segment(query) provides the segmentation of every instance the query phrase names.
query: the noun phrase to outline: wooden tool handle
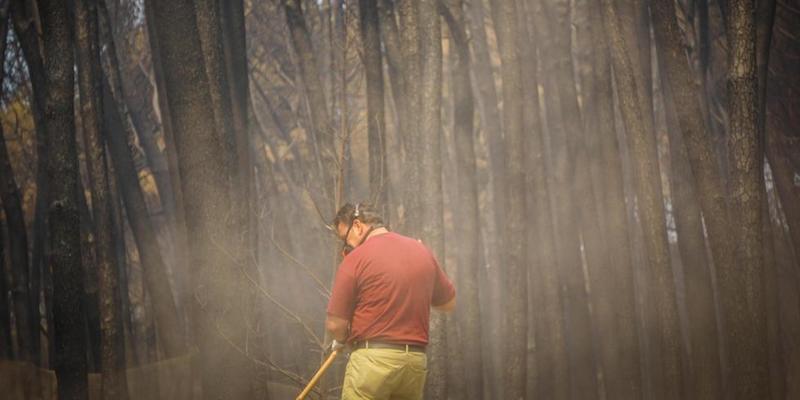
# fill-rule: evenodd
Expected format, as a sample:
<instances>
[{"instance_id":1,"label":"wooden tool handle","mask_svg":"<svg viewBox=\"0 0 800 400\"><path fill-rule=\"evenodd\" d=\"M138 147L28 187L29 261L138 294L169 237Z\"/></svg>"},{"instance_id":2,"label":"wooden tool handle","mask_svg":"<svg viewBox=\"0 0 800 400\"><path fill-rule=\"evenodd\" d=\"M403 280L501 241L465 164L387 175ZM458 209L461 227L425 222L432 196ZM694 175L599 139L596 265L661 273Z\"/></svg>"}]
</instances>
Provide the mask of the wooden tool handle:
<instances>
[{"instance_id":1,"label":"wooden tool handle","mask_svg":"<svg viewBox=\"0 0 800 400\"><path fill-rule=\"evenodd\" d=\"M296 398L296 400L304 400L306 396L310 393L313 388L320 379L324 373L332 364L339 352L339 350L334 350L328 357L315 374L308 383L304 389Z\"/></svg>"}]
</instances>

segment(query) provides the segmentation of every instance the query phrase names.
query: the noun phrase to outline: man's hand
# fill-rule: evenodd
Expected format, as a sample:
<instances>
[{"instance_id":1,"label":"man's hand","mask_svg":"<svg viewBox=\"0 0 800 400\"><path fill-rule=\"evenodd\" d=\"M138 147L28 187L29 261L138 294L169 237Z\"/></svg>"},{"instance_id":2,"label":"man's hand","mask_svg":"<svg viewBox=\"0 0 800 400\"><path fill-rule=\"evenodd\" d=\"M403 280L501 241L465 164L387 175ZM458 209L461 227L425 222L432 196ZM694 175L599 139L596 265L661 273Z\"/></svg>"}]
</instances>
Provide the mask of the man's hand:
<instances>
[{"instance_id":1,"label":"man's hand","mask_svg":"<svg viewBox=\"0 0 800 400\"><path fill-rule=\"evenodd\" d=\"M340 350L345 347L345 344L340 342L335 339L333 339L330 348L331 352L337 351Z\"/></svg>"}]
</instances>

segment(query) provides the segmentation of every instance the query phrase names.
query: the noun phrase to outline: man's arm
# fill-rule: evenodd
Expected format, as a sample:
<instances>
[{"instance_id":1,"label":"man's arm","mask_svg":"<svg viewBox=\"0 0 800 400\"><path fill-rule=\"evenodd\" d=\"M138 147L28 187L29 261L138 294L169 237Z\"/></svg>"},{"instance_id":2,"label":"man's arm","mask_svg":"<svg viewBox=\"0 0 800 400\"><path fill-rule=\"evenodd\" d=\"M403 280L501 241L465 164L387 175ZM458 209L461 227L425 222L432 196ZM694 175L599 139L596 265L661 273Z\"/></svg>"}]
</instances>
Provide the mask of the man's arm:
<instances>
[{"instance_id":1,"label":"man's arm","mask_svg":"<svg viewBox=\"0 0 800 400\"><path fill-rule=\"evenodd\" d=\"M348 334L348 327L349 321L342 318L331 315L328 315L325 322L325 326L331 337L337 341L337 342L344 343L347 338Z\"/></svg>"},{"instance_id":2,"label":"man's arm","mask_svg":"<svg viewBox=\"0 0 800 400\"><path fill-rule=\"evenodd\" d=\"M441 305L436 306L432 306L433 309L439 312L448 313L452 312L454 310L456 303L456 297L454 294L453 296L450 300L445 303Z\"/></svg>"}]
</instances>

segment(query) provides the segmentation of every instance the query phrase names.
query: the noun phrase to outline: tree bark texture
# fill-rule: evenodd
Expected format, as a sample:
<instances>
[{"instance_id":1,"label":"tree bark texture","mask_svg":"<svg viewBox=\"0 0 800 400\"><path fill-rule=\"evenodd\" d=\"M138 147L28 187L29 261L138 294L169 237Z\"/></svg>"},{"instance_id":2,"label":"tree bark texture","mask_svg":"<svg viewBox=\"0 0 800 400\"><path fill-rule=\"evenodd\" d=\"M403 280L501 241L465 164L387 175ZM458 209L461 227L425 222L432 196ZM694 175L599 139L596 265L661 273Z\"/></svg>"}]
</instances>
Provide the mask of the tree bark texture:
<instances>
[{"instance_id":1,"label":"tree bark texture","mask_svg":"<svg viewBox=\"0 0 800 400\"><path fill-rule=\"evenodd\" d=\"M47 234L47 195L48 191L47 178L47 136L45 131L43 109L45 93L44 87L45 81L41 39L35 28L35 24L31 22L34 11L30 9L30 4L22 0L14 0L10 5L14 30L20 44L28 69L33 94L31 104L31 110L34 121L37 145L36 176L36 186L37 192L34 223L32 231L32 240L30 286L29 294L31 298L30 302L31 310L30 315L37 317L31 320L38 328L38 310L39 294L42 288L40 271L46 268ZM40 351L39 341L31 342L34 360L41 362L43 358Z\"/></svg>"},{"instance_id":2,"label":"tree bark texture","mask_svg":"<svg viewBox=\"0 0 800 400\"><path fill-rule=\"evenodd\" d=\"M678 245L684 272L686 304L689 328L689 378L687 382L687 394L700 398L719 398L722 393L722 387L719 345L719 331L717 323L717 313L712 282L710 261L707 257L706 242L701 211L695 179L692 173L687 149L679 127L675 113L676 106L662 69L660 75L663 84L671 162L670 180L674 214L678 238Z\"/></svg>"},{"instance_id":3,"label":"tree bark texture","mask_svg":"<svg viewBox=\"0 0 800 400\"><path fill-rule=\"evenodd\" d=\"M663 202L655 136L646 130L643 113L638 100L637 82L632 78L635 73L626 52L625 40L620 30L614 5L608 0L601 0L604 25L606 29L619 97L621 113L630 145L633 162L636 191L643 229L649 280L652 285L649 295L653 310L652 320L647 321L648 333L655 341L660 360L657 371L663 371L663 376L657 377L656 384L663 381L663 387L655 387L666 398L682 398L684 391L684 380L682 368L682 348L675 288L670 262Z\"/></svg>"},{"instance_id":4,"label":"tree bark texture","mask_svg":"<svg viewBox=\"0 0 800 400\"><path fill-rule=\"evenodd\" d=\"M102 93L105 129L108 133L105 137L128 219L142 263L144 278L152 300L159 340L167 357L172 358L184 354L186 350L177 307L169 281L166 264L157 241L157 236L150 217L134 163L130 146L135 135L130 125L123 116L127 114L123 104L116 51L112 41L108 41L109 66L105 71L106 78L102 86Z\"/></svg>"},{"instance_id":5,"label":"tree bark texture","mask_svg":"<svg viewBox=\"0 0 800 400\"><path fill-rule=\"evenodd\" d=\"M483 397L483 361L482 346L473 344L481 344L480 307L478 289L480 250L481 243L480 239L478 193L476 182L476 170L474 115L474 101L470 78L470 65L469 44L465 27L465 21L462 0L456 0L448 3L442 15L448 26L454 47L455 60L452 70L452 85L454 136L456 151L455 157L458 172L456 185L458 194L456 209L460 216L457 242L461 244L458 259L458 273L457 282L459 293L459 309L456 314L461 332L460 338L462 343L459 351L463 351L463 362L462 366L454 365L450 368L462 368L465 381L464 391L468 400L476 400ZM455 319L449 319L448 329L456 323ZM448 342L449 348L455 348Z\"/></svg>"},{"instance_id":6,"label":"tree bark texture","mask_svg":"<svg viewBox=\"0 0 800 400\"><path fill-rule=\"evenodd\" d=\"M51 252L49 261L53 271L54 292L53 305L55 336L55 360L54 367L59 384L58 389L59 398L64 400L87 399L87 381L85 311L79 228L78 191L79 171L75 136L74 104L73 43L68 3L46 0L38 2L43 28L45 91L43 107L48 141L47 173L50 189L47 204Z\"/></svg>"},{"instance_id":7,"label":"tree bark texture","mask_svg":"<svg viewBox=\"0 0 800 400\"><path fill-rule=\"evenodd\" d=\"M639 396L642 392L641 357L636 317L636 302L634 284L634 268L631 257L630 228L628 224L620 147L617 137L613 102L602 100L614 98L607 38L601 23L592 23L591 33L594 44L594 58L592 87L586 89L594 93L596 118L590 114L585 122L586 127L596 127L599 151L597 155L600 159L593 173L593 180L599 184L594 188L600 195L598 201L601 206L608 248L617 250L609 252L610 261L617 276L622 278L617 281L618 294L615 298L615 308L619 316L617 321L618 325L617 340L621 343L620 354L620 379L626 382L622 387L628 387L632 393ZM600 13L599 3L592 1L592 16Z\"/></svg>"},{"instance_id":8,"label":"tree bark texture","mask_svg":"<svg viewBox=\"0 0 800 400\"><path fill-rule=\"evenodd\" d=\"M8 282L6 270L5 253L7 250L5 246L5 234L6 224L0 221L0 293L3 293L0 297L0 359L12 359L13 353L12 333L11 318L11 308L8 299Z\"/></svg>"},{"instance_id":9,"label":"tree bark texture","mask_svg":"<svg viewBox=\"0 0 800 400\"><path fill-rule=\"evenodd\" d=\"M364 65L366 79L368 144L369 150L369 174L370 198L381 210L382 215L387 215L388 187L386 156L386 141L384 109L383 69L377 0L359 0L359 13Z\"/></svg>"},{"instance_id":10,"label":"tree bark texture","mask_svg":"<svg viewBox=\"0 0 800 400\"><path fill-rule=\"evenodd\" d=\"M441 146L442 126L441 112L442 98L442 46L440 21L436 0L419 0L417 11L418 32L419 78L413 87L418 90L406 91L412 96L416 96L419 110L418 119L418 132L411 136L413 152L417 155L420 187L414 188L419 199L419 236L440 260L444 259L443 207ZM426 392L429 399L446 399L448 394L447 363L446 321L442 314L432 313L430 331L429 370ZM407 74L407 83L415 79ZM453 382L454 385L463 385L463 382ZM405 62L412 63L414 59L409 58Z\"/></svg>"},{"instance_id":11,"label":"tree bark texture","mask_svg":"<svg viewBox=\"0 0 800 400\"><path fill-rule=\"evenodd\" d=\"M506 271L508 290L507 301L508 318L506 344L506 379L505 398L518 400L526 398L527 369L527 331L528 327L527 298L526 238L525 207L524 147L525 139L523 132L524 124L523 112L522 73L516 39L522 30L517 27L518 10L515 1L499 1L492 6L496 8L496 23L501 61L503 104L503 124L505 131L506 176L507 182L505 197L505 220L501 232L506 248L504 263Z\"/></svg>"},{"instance_id":12,"label":"tree bark texture","mask_svg":"<svg viewBox=\"0 0 800 400\"><path fill-rule=\"evenodd\" d=\"M577 218L578 211L577 200L572 192L577 167L572 161L577 149L577 144L583 135L581 126L571 58L570 7L568 1L557 0L544 2L535 7L540 38L549 38L543 41L542 62L546 77L547 118L550 137L550 162L553 180L551 205L553 211L555 242L558 256L559 274L565 313L565 328L569 361L571 398L595 399L598 394L595 354L593 343L593 329L590 317L588 295L586 291L580 247L580 235Z\"/></svg>"},{"instance_id":13,"label":"tree bark texture","mask_svg":"<svg viewBox=\"0 0 800 400\"><path fill-rule=\"evenodd\" d=\"M0 127L0 158L0 199L2 203L8 229L8 249L11 271L11 296L14 312L18 346L19 350L18 358L23 361L34 361L34 342L38 342L39 336L37 315L38 307L34 307L31 301L39 298L30 294L30 267L28 253L28 241L19 189L10 160L2 127ZM0 13L0 54L5 54L7 30L7 6ZM0 79L5 75L4 66L0 66ZM5 296L6 292L1 293Z\"/></svg>"},{"instance_id":14,"label":"tree bark texture","mask_svg":"<svg viewBox=\"0 0 800 400\"><path fill-rule=\"evenodd\" d=\"M77 47L78 75L80 95L80 104L86 156L86 162L89 178L92 202L92 211L95 239L96 271L90 271L90 279L96 279L98 287L101 343L100 350L103 398L108 399L128 399L125 356L124 336L119 281L119 269L114 260L112 208L110 202L107 166L104 143L101 132L103 110L101 93L102 77L102 70L100 62L97 0L75 0L75 34Z\"/></svg>"},{"instance_id":15,"label":"tree bark texture","mask_svg":"<svg viewBox=\"0 0 800 400\"><path fill-rule=\"evenodd\" d=\"M719 274L726 269L736 270L737 259L729 226L728 208L723 178L717 160L714 148L715 144L711 132L706 125L700 104L701 88L692 72L685 53L685 44L676 17L676 11L672 2L652 2L654 29L658 53L666 86L671 94L678 122L683 138L696 185L697 193L706 226L713 262ZM702 375L694 375L697 379L691 388L699 395L717 396L722 394L721 384L723 377L712 375L713 370L709 366ZM716 360L712 360L713 355L706 354L706 361L694 367L700 368L708 363L716 364ZM723 340L729 336L727 329L723 323L722 328ZM699 354L695 354L693 361L697 362ZM720 292L720 298L725 297L724 292Z\"/></svg>"},{"instance_id":16,"label":"tree bark texture","mask_svg":"<svg viewBox=\"0 0 800 400\"><path fill-rule=\"evenodd\" d=\"M323 86L318 71L310 35L305 19L302 8L301 0L281 0L290 32L291 42L297 57L297 64L303 84L310 120L312 133L310 137L315 138L317 159L311 173L314 188L310 190L318 205L325 215L333 215L333 202L325 199L333 199L335 185L334 174L337 169L334 128L329 114Z\"/></svg>"},{"instance_id":17,"label":"tree bark texture","mask_svg":"<svg viewBox=\"0 0 800 400\"><path fill-rule=\"evenodd\" d=\"M764 200L763 156L764 152L762 136L758 132L758 83L756 75L756 45L755 2L746 0L730 1L727 17L727 29L730 54L728 77L728 108L730 119L728 149L730 174L729 178L731 209L737 210L737 224L731 224L731 233L734 240L738 265L721 265L717 267L721 292L724 326L729 357L726 372L729 376L730 391L727 396L734 399L770 398L769 367L767 356L767 330L765 317L763 233L762 228L762 207Z\"/></svg>"},{"instance_id":18,"label":"tree bark texture","mask_svg":"<svg viewBox=\"0 0 800 400\"><path fill-rule=\"evenodd\" d=\"M153 7L165 85L177 148L183 193L194 201L185 203L190 242L191 264L196 270L193 281L193 322L199 348L204 397L240 399L251 397L249 361L231 345L243 346L246 330L244 312L249 289L243 275L249 268L249 264L239 264L237 256L231 256L241 250L234 217L239 211L229 196L231 178L222 167L228 158L219 150L224 148L215 129L208 77L206 73L194 8L191 0L166 2L148 1L145 6Z\"/></svg>"}]
</instances>

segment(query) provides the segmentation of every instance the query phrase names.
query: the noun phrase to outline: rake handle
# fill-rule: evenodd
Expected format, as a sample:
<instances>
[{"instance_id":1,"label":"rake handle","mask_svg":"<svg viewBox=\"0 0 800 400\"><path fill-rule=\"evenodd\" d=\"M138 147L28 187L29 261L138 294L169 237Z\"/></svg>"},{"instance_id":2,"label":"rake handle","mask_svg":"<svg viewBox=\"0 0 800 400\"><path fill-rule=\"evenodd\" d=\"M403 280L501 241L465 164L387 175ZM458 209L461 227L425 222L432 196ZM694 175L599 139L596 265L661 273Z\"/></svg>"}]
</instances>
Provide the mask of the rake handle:
<instances>
[{"instance_id":1,"label":"rake handle","mask_svg":"<svg viewBox=\"0 0 800 400\"><path fill-rule=\"evenodd\" d=\"M296 400L304 400L306 396L310 393L313 388L320 379L325 372L332 364L339 352L339 350L334 350L323 363L315 374L311 379L303 390L296 398Z\"/></svg>"}]
</instances>

